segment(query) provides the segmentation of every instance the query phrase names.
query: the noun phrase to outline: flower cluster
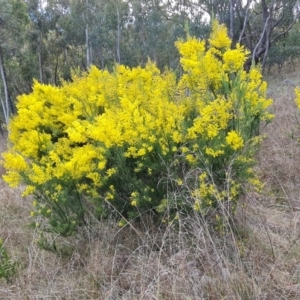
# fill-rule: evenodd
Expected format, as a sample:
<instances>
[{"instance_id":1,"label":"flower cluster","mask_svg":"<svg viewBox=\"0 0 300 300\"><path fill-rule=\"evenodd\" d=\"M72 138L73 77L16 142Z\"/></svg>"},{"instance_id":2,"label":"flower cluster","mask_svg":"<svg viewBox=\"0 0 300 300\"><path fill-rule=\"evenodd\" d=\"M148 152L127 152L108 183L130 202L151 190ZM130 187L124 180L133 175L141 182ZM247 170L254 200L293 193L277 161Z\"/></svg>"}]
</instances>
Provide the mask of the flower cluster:
<instances>
[{"instance_id":1,"label":"flower cluster","mask_svg":"<svg viewBox=\"0 0 300 300\"><path fill-rule=\"evenodd\" d=\"M298 108L300 109L300 89L298 86L295 90L295 96L296 94L295 102Z\"/></svg>"},{"instance_id":2,"label":"flower cluster","mask_svg":"<svg viewBox=\"0 0 300 300\"><path fill-rule=\"evenodd\" d=\"M3 154L3 163L7 171L4 179L12 186L27 184L24 195L35 194L34 215L38 214L49 218L51 226L66 234L85 221L85 213L89 209L101 214L116 210L125 218L133 218L150 209L160 213L168 209L175 211L188 204L183 200L172 201L167 196L180 190L184 194L193 187L191 209L199 211L217 207L219 201L237 201L241 184L255 175L245 171L254 161L247 156L253 157L260 121L272 119L266 110L271 103L266 97L266 87L257 68L252 68L248 74L242 69L248 52L237 44L236 49L230 49L231 41L224 26L215 22L207 50L204 42L191 37L186 41L178 41L176 45L181 55L181 62L184 72L178 82L174 73L169 71L161 73L151 61L144 67L130 68L118 64L112 73L92 67L89 72L57 87L35 83L31 94L19 96L17 105L18 113L11 121L9 128L10 149ZM193 169L197 170L194 179L186 180L186 173Z\"/></svg>"}]
</instances>

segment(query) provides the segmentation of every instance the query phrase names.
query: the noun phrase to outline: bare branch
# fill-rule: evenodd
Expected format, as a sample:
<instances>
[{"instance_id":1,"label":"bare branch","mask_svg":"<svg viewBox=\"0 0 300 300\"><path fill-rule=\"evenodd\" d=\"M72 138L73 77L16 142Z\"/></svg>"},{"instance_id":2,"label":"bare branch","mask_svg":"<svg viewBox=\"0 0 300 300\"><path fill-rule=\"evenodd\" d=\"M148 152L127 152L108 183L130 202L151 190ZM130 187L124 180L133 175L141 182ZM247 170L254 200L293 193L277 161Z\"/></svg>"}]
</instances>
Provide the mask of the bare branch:
<instances>
[{"instance_id":1,"label":"bare branch","mask_svg":"<svg viewBox=\"0 0 300 300\"><path fill-rule=\"evenodd\" d=\"M298 12L297 17L295 17L293 21L288 27L286 30L279 34L274 38L273 39L271 42L272 45L279 37L280 37L285 34L289 31L290 31L293 26L295 23L299 15L299 14Z\"/></svg>"},{"instance_id":2,"label":"bare branch","mask_svg":"<svg viewBox=\"0 0 300 300\"><path fill-rule=\"evenodd\" d=\"M265 23L264 28L259 41L258 42L255 47L252 54L252 62L255 61L256 55L257 53L256 52L258 48L261 44L265 36L265 34L267 30L269 23L270 17L269 15Z\"/></svg>"},{"instance_id":3,"label":"bare branch","mask_svg":"<svg viewBox=\"0 0 300 300\"><path fill-rule=\"evenodd\" d=\"M239 37L238 42L240 43L244 35L246 28L247 23L249 19L249 15L250 5L252 2L253 1L249 0L247 2L245 15L243 25L243 27Z\"/></svg>"}]
</instances>

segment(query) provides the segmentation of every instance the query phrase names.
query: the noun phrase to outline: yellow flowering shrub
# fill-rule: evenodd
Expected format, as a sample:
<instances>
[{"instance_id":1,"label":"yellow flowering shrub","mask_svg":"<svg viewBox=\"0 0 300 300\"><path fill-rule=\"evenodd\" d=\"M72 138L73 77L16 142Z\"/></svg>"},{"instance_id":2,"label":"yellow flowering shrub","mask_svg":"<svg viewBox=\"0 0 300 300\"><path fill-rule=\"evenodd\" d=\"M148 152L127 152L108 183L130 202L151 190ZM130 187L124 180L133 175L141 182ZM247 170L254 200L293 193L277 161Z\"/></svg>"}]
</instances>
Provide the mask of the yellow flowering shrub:
<instances>
[{"instance_id":1,"label":"yellow flowering shrub","mask_svg":"<svg viewBox=\"0 0 300 300\"><path fill-rule=\"evenodd\" d=\"M296 98L295 97L295 102L298 108L300 109L300 89L298 86L295 90Z\"/></svg>"},{"instance_id":2,"label":"yellow flowering shrub","mask_svg":"<svg viewBox=\"0 0 300 300\"><path fill-rule=\"evenodd\" d=\"M295 93L295 103L299 111L300 111L300 87L297 86L294 91ZM300 139L297 139L298 142L300 142Z\"/></svg>"},{"instance_id":3,"label":"yellow flowering shrub","mask_svg":"<svg viewBox=\"0 0 300 300\"><path fill-rule=\"evenodd\" d=\"M266 111L272 101L266 99L266 85L262 80L259 69L253 67L248 74L242 68L248 54L243 47L230 48L231 43L225 27L215 22L207 48L205 42L192 37L175 43L181 55L181 63L184 73L178 81L172 71L160 72L151 61L144 67L130 68L117 64L113 72L91 68L88 73L78 76L58 87L34 83L33 93L18 97L18 114L12 118L9 127L9 150L3 154L3 164L7 171L3 178L12 186L27 185L23 196L33 194L35 198L32 215L41 215L50 220L47 229L53 228L61 234L69 234L78 226L84 224L86 213L107 214L115 210L125 218L134 218L144 212L151 210L157 213L176 212L182 208L198 211L205 214L218 207L218 203L226 201L232 203L233 210L243 183L256 175L244 171L254 163L252 158L256 148L259 122L273 117ZM173 197L169 196L178 193L185 196L192 191L187 198L192 199L192 204L183 197ZM194 170L195 177L185 177ZM126 224L123 219L118 224Z\"/></svg>"}]
</instances>

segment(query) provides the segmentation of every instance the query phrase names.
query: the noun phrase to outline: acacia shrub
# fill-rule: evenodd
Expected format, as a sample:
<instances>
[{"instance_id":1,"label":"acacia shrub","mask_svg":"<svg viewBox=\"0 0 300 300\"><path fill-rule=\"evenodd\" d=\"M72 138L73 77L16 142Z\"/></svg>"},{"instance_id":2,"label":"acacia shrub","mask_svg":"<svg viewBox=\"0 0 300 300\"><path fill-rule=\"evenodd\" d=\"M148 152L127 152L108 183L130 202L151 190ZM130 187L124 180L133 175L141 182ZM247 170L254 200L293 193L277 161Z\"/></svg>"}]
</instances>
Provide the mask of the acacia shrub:
<instances>
[{"instance_id":1,"label":"acacia shrub","mask_svg":"<svg viewBox=\"0 0 300 300\"><path fill-rule=\"evenodd\" d=\"M229 214L233 213L244 183L251 182L259 189L262 185L253 171L254 155L261 138L258 130L261 121L269 121L273 116L266 111L272 101L266 98L266 82L264 82L259 68L253 66L248 74L242 68L249 53L239 44L232 50L226 27L214 21L212 33L207 42L190 37L185 41L177 41L176 46L180 52L183 75L178 80L172 71L160 72L153 62L148 62L145 68L137 67L131 69L123 65L116 65L113 73L92 66L88 73L73 77L71 82L64 82L60 88L35 82L32 93L20 96L17 104L18 114L11 119L9 127L9 148L3 155L3 163L7 171L3 178L13 187L26 184L24 195L34 195L32 216L49 222L35 223L45 230L54 230L64 235L74 232L78 226L85 224L86 214L103 215L116 213L121 227L128 221L149 211L153 211L168 221L182 211L196 211L205 216L213 212L215 221L220 219L218 212L220 205L227 205Z\"/></svg>"}]
</instances>

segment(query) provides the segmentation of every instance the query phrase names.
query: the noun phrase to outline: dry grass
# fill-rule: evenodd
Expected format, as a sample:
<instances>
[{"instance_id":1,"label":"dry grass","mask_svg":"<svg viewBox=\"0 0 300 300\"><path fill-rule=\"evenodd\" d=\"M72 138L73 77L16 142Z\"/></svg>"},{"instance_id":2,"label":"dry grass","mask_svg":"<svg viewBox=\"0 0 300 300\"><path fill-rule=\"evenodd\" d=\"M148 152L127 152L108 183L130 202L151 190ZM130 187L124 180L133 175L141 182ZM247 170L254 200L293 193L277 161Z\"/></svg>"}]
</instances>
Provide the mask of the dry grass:
<instances>
[{"instance_id":1,"label":"dry grass","mask_svg":"<svg viewBox=\"0 0 300 300\"><path fill-rule=\"evenodd\" d=\"M269 136L263 144L259 157L259 165L257 169L266 185L264 193L260 195L249 190L242 200L237 214L236 228L232 228L223 236L212 233L207 225L199 216L191 216L181 219L178 226L161 226L161 228L152 228L149 220L143 220L119 230L111 221L91 221L91 225L76 236L71 238L48 236L49 240L55 241L60 255L40 249L36 242L39 237L38 231L28 228L31 202L20 197L20 190L11 190L0 180L0 235L4 240L11 257L19 262L18 273L12 283L0 282L0 299L157 299L244 299L300 299L300 146L295 138L300 137L299 119L294 103L293 84L300 86L300 73L293 72L268 77L270 97L274 99L273 109L276 114L276 119L262 131ZM0 151L4 150L4 138L0 142ZM291 82L283 81L289 78Z\"/></svg>"}]
</instances>

